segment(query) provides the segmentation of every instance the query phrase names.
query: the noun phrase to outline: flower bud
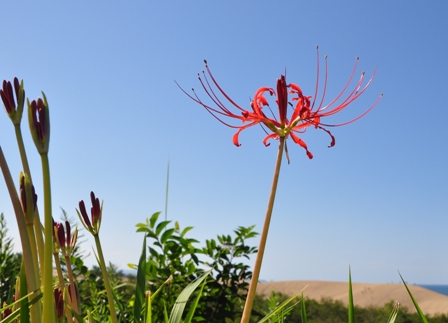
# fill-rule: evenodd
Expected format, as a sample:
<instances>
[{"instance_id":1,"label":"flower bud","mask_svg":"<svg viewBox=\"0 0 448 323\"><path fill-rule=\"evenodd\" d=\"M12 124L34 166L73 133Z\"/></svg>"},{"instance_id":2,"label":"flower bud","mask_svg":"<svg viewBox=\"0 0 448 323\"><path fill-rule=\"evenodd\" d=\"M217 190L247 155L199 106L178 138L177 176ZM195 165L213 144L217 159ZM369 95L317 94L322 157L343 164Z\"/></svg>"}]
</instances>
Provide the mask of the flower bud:
<instances>
[{"instance_id":1,"label":"flower bud","mask_svg":"<svg viewBox=\"0 0 448 323\"><path fill-rule=\"evenodd\" d=\"M90 194L92 206L91 209L91 220L90 220L86 210L85 204L82 199L79 203L79 210L80 211L76 210L81 221L86 229L94 235L97 235L99 232L102 216L102 202L100 206L99 199L95 197L95 195L92 191Z\"/></svg>"},{"instance_id":2,"label":"flower bud","mask_svg":"<svg viewBox=\"0 0 448 323\"><path fill-rule=\"evenodd\" d=\"M48 103L45 95L42 91L43 99L39 98L36 103L35 99L31 103L27 99L28 109L28 115L30 130L35 144L37 149L40 154L44 154L48 153L49 145L50 131L50 127L49 114Z\"/></svg>"},{"instance_id":3,"label":"flower bud","mask_svg":"<svg viewBox=\"0 0 448 323\"><path fill-rule=\"evenodd\" d=\"M0 88L0 95L8 115L10 117L14 124L20 124L22 116L24 104L25 92L23 88L23 79L20 84L16 76L14 79L14 90L16 95L16 99L15 101L12 85L10 81L3 80L2 90ZM17 100L17 105L15 104Z\"/></svg>"},{"instance_id":4,"label":"flower bud","mask_svg":"<svg viewBox=\"0 0 448 323\"><path fill-rule=\"evenodd\" d=\"M29 176L27 174L20 172L20 195L21 203L24 215L25 215L26 223L29 225L33 223L37 200L37 196L34 187L31 183Z\"/></svg>"}]
</instances>

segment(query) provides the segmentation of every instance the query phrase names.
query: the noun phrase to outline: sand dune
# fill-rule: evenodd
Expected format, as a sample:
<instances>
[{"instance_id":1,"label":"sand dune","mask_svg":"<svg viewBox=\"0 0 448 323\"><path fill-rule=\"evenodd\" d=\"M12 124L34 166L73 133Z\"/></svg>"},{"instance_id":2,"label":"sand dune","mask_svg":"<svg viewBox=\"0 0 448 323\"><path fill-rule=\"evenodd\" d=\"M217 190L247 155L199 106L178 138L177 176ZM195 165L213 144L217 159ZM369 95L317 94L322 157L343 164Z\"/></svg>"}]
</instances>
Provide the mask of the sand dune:
<instances>
[{"instance_id":1,"label":"sand dune","mask_svg":"<svg viewBox=\"0 0 448 323\"><path fill-rule=\"evenodd\" d=\"M306 286L304 293L305 296L311 299L319 300L323 297L329 297L335 300L339 300L347 305L348 301L348 282L308 281L282 281L280 282L266 282L260 283L257 289L257 293L267 295L272 291L281 292L287 295L292 295L298 292ZM398 301L402 306L406 306L411 312L416 312L413 304L403 284L381 284L359 283L353 283L352 285L354 304L362 307L373 306L381 306L390 301ZM433 315L439 313L448 313L448 296L443 295L418 286L408 285L413 295L423 312L428 315Z\"/></svg>"}]
</instances>

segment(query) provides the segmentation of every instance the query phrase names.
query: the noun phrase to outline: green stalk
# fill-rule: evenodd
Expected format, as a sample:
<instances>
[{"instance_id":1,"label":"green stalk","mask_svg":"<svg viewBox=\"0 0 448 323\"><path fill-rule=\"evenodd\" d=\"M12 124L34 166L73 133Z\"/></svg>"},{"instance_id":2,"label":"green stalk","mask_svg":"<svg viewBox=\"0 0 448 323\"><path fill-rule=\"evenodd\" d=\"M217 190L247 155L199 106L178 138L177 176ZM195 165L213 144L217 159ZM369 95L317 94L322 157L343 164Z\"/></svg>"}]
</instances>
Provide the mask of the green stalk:
<instances>
[{"instance_id":1,"label":"green stalk","mask_svg":"<svg viewBox=\"0 0 448 323\"><path fill-rule=\"evenodd\" d=\"M63 277L62 270L59 258L58 253L54 253L55 266L58 274L59 288L64 294L65 286L64 279ZM65 315L67 319L67 322L72 322L73 320L70 310L67 306L63 306L65 307Z\"/></svg>"},{"instance_id":2,"label":"green stalk","mask_svg":"<svg viewBox=\"0 0 448 323\"><path fill-rule=\"evenodd\" d=\"M53 285L53 269L52 265L53 251L53 226L52 219L51 196L50 173L48 155L46 152L41 155L43 180L44 202L44 234L45 238L43 272L44 272L43 281L43 321L47 323L51 323L55 322L54 312L55 308L54 306Z\"/></svg>"},{"instance_id":3,"label":"green stalk","mask_svg":"<svg viewBox=\"0 0 448 323\"><path fill-rule=\"evenodd\" d=\"M33 223L29 224L27 222L27 229L28 235L30 242L31 253L33 260L33 266L36 279L36 284L39 284L39 275L38 262L37 255L36 242L34 232L34 228Z\"/></svg>"},{"instance_id":4,"label":"green stalk","mask_svg":"<svg viewBox=\"0 0 448 323\"><path fill-rule=\"evenodd\" d=\"M279 141L279 145L272 186L267 208L266 215L258 249L256 260L252 277L242 316L241 323L249 323L259 277L268 234L270 222L272 214L275 198L279 176L284 147L285 145L285 137L280 137Z\"/></svg>"},{"instance_id":5,"label":"green stalk","mask_svg":"<svg viewBox=\"0 0 448 323\"><path fill-rule=\"evenodd\" d=\"M33 292L39 289L37 283L37 279L35 275L34 268L33 259L30 241L30 237L28 236L25 218L17 192L8 166L1 147L0 148L0 165L13 206L18 226L22 247L25 269L27 280L28 292ZM31 307L31 315L33 323L42 322L41 317L41 309L38 303Z\"/></svg>"},{"instance_id":6,"label":"green stalk","mask_svg":"<svg viewBox=\"0 0 448 323\"><path fill-rule=\"evenodd\" d=\"M69 294L71 299L71 305L73 309L76 314L80 315L79 300L77 296L76 290L75 283L71 266L70 257L69 255L65 255L66 265L67 269L67 273L69 280L69 286L71 294ZM75 322L77 323L79 322L75 315Z\"/></svg>"},{"instance_id":7,"label":"green stalk","mask_svg":"<svg viewBox=\"0 0 448 323\"><path fill-rule=\"evenodd\" d=\"M99 262L101 268L104 281L107 294L110 311L110 315L111 317L112 323L118 323L117 319L114 301L111 288L105 263L99 236L98 234L93 234L94 237L97 249Z\"/></svg>"},{"instance_id":8,"label":"green stalk","mask_svg":"<svg viewBox=\"0 0 448 323\"><path fill-rule=\"evenodd\" d=\"M23 140L20 124L14 124L16 138L21 158L23 168L24 172L28 175L31 183L33 183L31 173ZM44 250L44 245L42 233L42 227L37 206L36 211L34 217L33 216L35 234L37 245L37 251L39 256L40 264L43 264ZM42 269L42 265L40 274L43 278L43 273Z\"/></svg>"}]
</instances>

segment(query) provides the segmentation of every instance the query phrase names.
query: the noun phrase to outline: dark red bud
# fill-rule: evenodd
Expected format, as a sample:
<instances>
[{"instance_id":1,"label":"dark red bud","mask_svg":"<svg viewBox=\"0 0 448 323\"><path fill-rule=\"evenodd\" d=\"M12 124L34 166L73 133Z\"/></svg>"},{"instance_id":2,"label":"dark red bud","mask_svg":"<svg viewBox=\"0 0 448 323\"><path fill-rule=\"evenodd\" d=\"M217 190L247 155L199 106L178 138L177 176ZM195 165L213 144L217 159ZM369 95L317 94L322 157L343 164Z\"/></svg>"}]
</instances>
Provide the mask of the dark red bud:
<instances>
[{"instance_id":1,"label":"dark red bud","mask_svg":"<svg viewBox=\"0 0 448 323\"><path fill-rule=\"evenodd\" d=\"M79 203L79 205L80 211L84 221L85 225L89 228L93 227L92 226L86 211L85 205L83 200L82 199Z\"/></svg>"},{"instance_id":2,"label":"dark red bud","mask_svg":"<svg viewBox=\"0 0 448 323\"><path fill-rule=\"evenodd\" d=\"M57 231L57 239L61 248L65 248L66 247L66 243L64 229L63 225L61 223L57 223L56 225Z\"/></svg>"},{"instance_id":3,"label":"dark red bud","mask_svg":"<svg viewBox=\"0 0 448 323\"><path fill-rule=\"evenodd\" d=\"M54 297L57 314L59 319L63 317L64 313L64 306L63 295L62 291L58 288L55 288L54 291Z\"/></svg>"},{"instance_id":4,"label":"dark red bud","mask_svg":"<svg viewBox=\"0 0 448 323\"><path fill-rule=\"evenodd\" d=\"M71 229L70 224L66 219L65 224L66 241L67 245L69 245L71 240Z\"/></svg>"},{"instance_id":5,"label":"dark red bud","mask_svg":"<svg viewBox=\"0 0 448 323\"><path fill-rule=\"evenodd\" d=\"M0 95L2 99L4 105L8 114L12 113L15 109L15 104L12 87L11 82L4 80L3 83L3 87L1 91L0 89Z\"/></svg>"}]
</instances>

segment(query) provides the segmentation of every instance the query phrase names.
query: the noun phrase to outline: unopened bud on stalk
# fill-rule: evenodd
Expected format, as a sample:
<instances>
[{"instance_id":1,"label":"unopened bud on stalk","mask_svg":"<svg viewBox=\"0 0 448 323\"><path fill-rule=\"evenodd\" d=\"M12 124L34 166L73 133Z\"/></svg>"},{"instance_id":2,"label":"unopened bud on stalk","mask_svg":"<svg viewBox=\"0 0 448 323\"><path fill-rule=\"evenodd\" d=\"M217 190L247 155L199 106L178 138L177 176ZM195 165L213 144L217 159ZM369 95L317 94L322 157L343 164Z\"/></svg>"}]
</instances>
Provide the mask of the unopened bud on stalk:
<instances>
[{"instance_id":1,"label":"unopened bud on stalk","mask_svg":"<svg viewBox=\"0 0 448 323\"><path fill-rule=\"evenodd\" d=\"M63 318L64 314L64 306L63 293L57 286L54 290L54 296L56 311L58 319L59 319Z\"/></svg>"},{"instance_id":2,"label":"unopened bud on stalk","mask_svg":"<svg viewBox=\"0 0 448 323\"><path fill-rule=\"evenodd\" d=\"M24 213L27 225L33 224L34 216L36 208L37 198L34 187L31 183L29 176L25 173L21 172L20 175L20 196L22 208Z\"/></svg>"},{"instance_id":3,"label":"unopened bud on stalk","mask_svg":"<svg viewBox=\"0 0 448 323\"><path fill-rule=\"evenodd\" d=\"M17 125L20 124L22 116L24 104L25 92L23 86L23 79L20 83L16 76L14 79L14 91L11 82L4 80L2 85L2 89L0 89L0 95L8 115L12 119L13 124ZM14 97L14 93L15 91L15 99Z\"/></svg>"},{"instance_id":4,"label":"unopened bud on stalk","mask_svg":"<svg viewBox=\"0 0 448 323\"><path fill-rule=\"evenodd\" d=\"M94 235L98 235L101 223L102 215L103 201L100 206L99 199L95 197L95 195L92 191L90 194L92 206L91 209L91 219L89 219L86 209L84 201L82 199L79 203L79 210L80 211L76 210L81 221L86 229Z\"/></svg>"},{"instance_id":5,"label":"unopened bud on stalk","mask_svg":"<svg viewBox=\"0 0 448 323\"><path fill-rule=\"evenodd\" d=\"M48 153L49 146L50 130L49 112L48 103L45 95L42 91L43 99L39 98L36 103L35 99L31 103L27 99L28 111L28 115L30 130L35 144L37 149L40 154L44 154Z\"/></svg>"}]
</instances>

